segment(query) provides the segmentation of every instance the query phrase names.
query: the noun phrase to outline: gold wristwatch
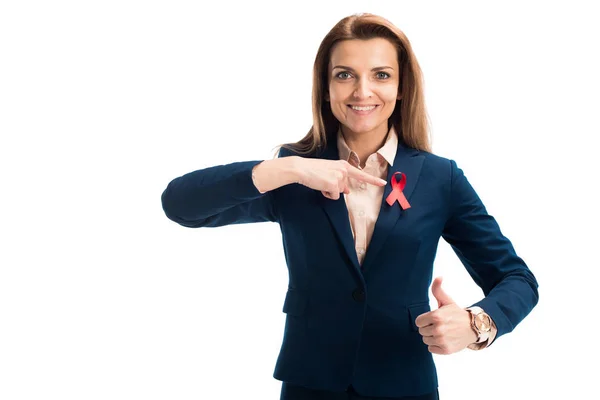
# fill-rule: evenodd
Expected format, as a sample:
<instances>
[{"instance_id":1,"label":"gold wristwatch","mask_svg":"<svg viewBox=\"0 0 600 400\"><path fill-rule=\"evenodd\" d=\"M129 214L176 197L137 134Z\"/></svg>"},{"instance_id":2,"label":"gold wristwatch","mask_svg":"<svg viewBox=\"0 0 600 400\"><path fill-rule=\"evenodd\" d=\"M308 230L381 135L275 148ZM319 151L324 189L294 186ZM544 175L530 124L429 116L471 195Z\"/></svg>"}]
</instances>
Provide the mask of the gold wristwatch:
<instances>
[{"instance_id":1,"label":"gold wristwatch","mask_svg":"<svg viewBox=\"0 0 600 400\"><path fill-rule=\"evenodd\" d=\"M466 309L470 312L471 318L471 327L477 335L479 339L474 343L480 343L485 342L489 338L492 326L492 322L490 317L482 308L475 306Z\"/></svg>"}]
</instances>

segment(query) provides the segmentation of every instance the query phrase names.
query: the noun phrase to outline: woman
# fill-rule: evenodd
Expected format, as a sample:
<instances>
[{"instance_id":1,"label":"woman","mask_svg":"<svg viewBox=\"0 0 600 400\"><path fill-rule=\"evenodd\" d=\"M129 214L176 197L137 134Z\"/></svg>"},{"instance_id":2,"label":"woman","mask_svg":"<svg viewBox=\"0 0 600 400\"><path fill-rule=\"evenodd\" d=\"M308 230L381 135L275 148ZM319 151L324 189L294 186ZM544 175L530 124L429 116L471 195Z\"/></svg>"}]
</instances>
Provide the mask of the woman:
<instances>
[{"instance_id":1,"label":"woman","mask_svg":"<svg viewBox=\"0 0 600 400\"><path fill-rule=\"evenodd\" d=\"M365 13L342 19L325 37L315 59L313 89L313 126L301 141L280 147L279 157L272 160L244 161L202 169L173 179L162 194L162 206L169 219L187 227L215 227L230 224L269 221L280 223L290 282L282 310L287 314L283 342L273 376L282 382L281 399L339 399L343 398L438 399L437 376L432 354L449 354L467 348L482 349L513 329L538 302L537 281L487 210L455 161L431 154L420 70L406 35L385 19ZM438 302L438 309L430 311L428 294L439 236L450 244L486 297L469 308L460 307L443 291L439 277L432 283L432 291Z\"/></svg>"}]
</instances>

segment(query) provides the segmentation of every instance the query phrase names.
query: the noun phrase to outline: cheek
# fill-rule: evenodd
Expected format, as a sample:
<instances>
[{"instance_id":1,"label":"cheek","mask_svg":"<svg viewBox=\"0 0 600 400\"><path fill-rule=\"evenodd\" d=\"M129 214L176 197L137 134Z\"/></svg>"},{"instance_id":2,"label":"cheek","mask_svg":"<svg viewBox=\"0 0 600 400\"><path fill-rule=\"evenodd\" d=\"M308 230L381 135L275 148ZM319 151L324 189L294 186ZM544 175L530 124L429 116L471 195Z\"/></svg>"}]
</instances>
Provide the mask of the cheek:
<instances>
[{"instance_id":1,"label":"cheek","mask_svg":"<svg viewBox=\"0 0 600 400\"><path fill-rule=\"evenodd\" d=\"M347 110L346 103L347 97L344 96L339 93L331 93L330 96L330 107L335 116L345 115L345 114Z\"/></svg>"},{"instance_id":2,"label":"cheek","mask_svg":"<svg viewBox=\"0 0 600 400\"><path fill-rule=\"evenodd\" d=\"M388 103L395 103L397 99L398 93L398 89L397 85L391 85L384 88L382 88L381 95L381 99Z\"/></svg>"},{"instance_id":3,"label":"cheek","mask_svg":"<svg viewBox=\"0 0 600 400\"><path fill-rule=\"evenodd\" d=\"M334 106L337 104L344 103L347 97L347 95L344 90L342 90L338 87L330 87L329 91L330 97L330 101Z\"/></svg>"},{"instance_id":4,"label":"cheek","mask_svg":"<svg viewBox=\"0 0 600 400\"><path fill-rule=\"evenodd\" d=\"M345 106L344 103L340 102L332 102L331 105L331 111L334 116L338 121L345 120L347 117L347 111Z\"/></svg>"}]
</instances>

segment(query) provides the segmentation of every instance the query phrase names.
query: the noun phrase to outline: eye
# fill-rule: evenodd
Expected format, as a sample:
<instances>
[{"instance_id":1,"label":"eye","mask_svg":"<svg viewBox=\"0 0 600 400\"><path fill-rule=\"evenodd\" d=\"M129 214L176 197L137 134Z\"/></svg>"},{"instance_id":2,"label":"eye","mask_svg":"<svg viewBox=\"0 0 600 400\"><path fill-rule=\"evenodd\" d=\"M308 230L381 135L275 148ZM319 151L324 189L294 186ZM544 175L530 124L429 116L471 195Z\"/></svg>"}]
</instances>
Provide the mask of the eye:
<instances>
[{"instance_id":1,"label":"eye","mask_svg":"<svg viewBox=\"0 0 600 400\"><path fill-rule=\"evenodd\" d=\"M386 79L390 78L390 75L388 73L384 72L378 72L377 75L378 78L381 79Z\"/></svg>"},{"instance_id":2,"label":"eye","mask_svg":"<svg viewBox=\"0 0 600 400\"><path fill-rule=\"evenodd\" d=\"M351 77L350 73L346 72L341 72L337 74L336 77L343 80L349 79Z\"/></svg>"}]
</instances>

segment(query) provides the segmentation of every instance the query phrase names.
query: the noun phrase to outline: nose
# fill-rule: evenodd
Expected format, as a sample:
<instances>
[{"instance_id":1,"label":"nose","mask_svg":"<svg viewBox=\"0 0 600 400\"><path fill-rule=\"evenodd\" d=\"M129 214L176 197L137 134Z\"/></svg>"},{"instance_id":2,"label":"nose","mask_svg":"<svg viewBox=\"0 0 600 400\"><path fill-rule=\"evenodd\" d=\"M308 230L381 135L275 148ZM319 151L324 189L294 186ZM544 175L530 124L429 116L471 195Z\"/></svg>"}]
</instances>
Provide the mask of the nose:
<instances>
[{"instance_id":1,"label":"nose","mask_svg":"<svg viewBox=\"0 0 600 400\"><path fill-rule=\"evenodd\" d=\"M367 98L372 96L372 92L370 87L370 83L367 79L361 78L363 79L358 80L353 95L355 98L360 99Z\"/></svg>"}]
</instances>

